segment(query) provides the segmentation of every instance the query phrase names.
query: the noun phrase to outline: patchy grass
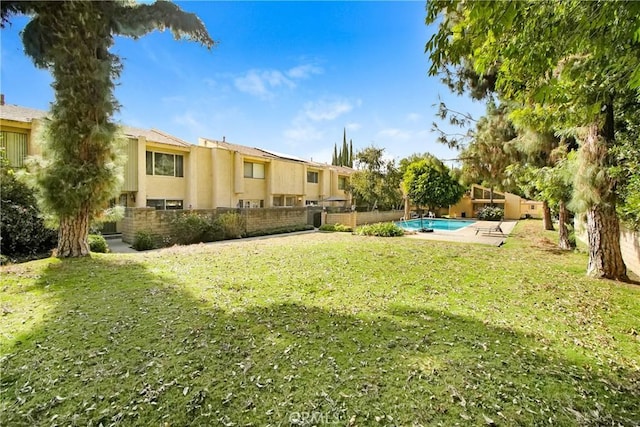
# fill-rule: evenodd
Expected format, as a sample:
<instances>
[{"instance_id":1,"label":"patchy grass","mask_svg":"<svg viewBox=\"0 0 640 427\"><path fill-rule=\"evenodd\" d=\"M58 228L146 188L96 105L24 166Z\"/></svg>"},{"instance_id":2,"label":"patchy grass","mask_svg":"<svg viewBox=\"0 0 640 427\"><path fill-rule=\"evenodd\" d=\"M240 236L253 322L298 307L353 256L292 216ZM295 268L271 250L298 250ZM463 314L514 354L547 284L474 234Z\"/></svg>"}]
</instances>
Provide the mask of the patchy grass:
<instances>
[{"instance_id":1,"label":"patchy grass","mask_svg":"<svg viewBox=\"0 0 640 427\"><path fill-rule=\"evenodd\" d=\"M96 254L90 259L61 261L50 259L2 268L0 344L1 368L0 425L316 425L334 423L340 425L636 425L640 423L640 287L585 278L585 253L558 253L549 244L555 234L539 231L540 222L521 222L502 248L429 241L318 233L283 238L186 247L134 255Z\"/></svg>"}]
</instances>

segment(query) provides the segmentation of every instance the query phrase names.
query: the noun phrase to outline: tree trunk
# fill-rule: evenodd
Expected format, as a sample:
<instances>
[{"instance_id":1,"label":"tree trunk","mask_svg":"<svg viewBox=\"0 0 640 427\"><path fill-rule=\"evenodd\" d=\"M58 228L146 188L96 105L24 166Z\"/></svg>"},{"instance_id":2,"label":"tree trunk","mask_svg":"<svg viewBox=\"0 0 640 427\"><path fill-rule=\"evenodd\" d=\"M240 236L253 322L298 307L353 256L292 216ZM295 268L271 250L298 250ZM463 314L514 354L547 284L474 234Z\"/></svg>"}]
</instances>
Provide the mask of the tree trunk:
<instances>
[{"instance_id":1,"label":"tree trunk","mask_svg":"<svg viewBox=\"0 0 640 427\"><path fill-rule=\"evenodd\" d=\"M608 151L609 147L614 142L613 109L612 104L606 105L604 126L600 127L596 122L587 127L587 134L580 155L580 170L577 175L578 184L582 184L586 181L591 184L587 189L591 192L584 194L588 202L587 219L587 227L589 247L589 257L587 274L592 277L625 281L629 281L626 271L626 266L621 255L619 222L616 212L616 203L615 180L607 176L603 177L598 176L606 172L611 163Z\"/></svg>"},{"instance_id":2,"label":"tree trunk","mask_svg":"<svg viewBox=\"0 0 640 427\"><path fill-rule=\"evenodd\" d=\"M554 230L553 223L551 216L551 211L547 201L543 201L543 225L545 230L553 231Z\"/></svg>"},{"instance_id":3,"label":"tree trunk","mask_svg":"<svg viewBox=\"0 0 640 427\"><path fill-rule=\"evenodd\" d=\"M58 238L57 257L62 258L90 256L88 241L89 223L89 214L88 209L83 209L79 216L67 217L61 218Z\"/></svg>"},{"instance_id":4,"label":"tree trunk","mask_svg":"<svg viewBox=\"0 0 640 427\"><path fill-rule=\"evenodd\" d=\"M614 208L606 205L595 205L587 211L587 228L589 248L589 259L587 273L590 277L603 278L624 281L628 281L626 266L622 258L620 246L620 239L619 222Z\"/></svg>"},{"instance_id":5,"label":"tree trunk","mask_svg":"<svg viewBox=\"0 0 640 427\"><path fill-rule=\"evenodd\" d=\"M572 246L569 237L567 225L568 213L565 202L560 200L559 205L559 240L558 247L563 250L571 250Z\"/></svg>"}]
</instances>

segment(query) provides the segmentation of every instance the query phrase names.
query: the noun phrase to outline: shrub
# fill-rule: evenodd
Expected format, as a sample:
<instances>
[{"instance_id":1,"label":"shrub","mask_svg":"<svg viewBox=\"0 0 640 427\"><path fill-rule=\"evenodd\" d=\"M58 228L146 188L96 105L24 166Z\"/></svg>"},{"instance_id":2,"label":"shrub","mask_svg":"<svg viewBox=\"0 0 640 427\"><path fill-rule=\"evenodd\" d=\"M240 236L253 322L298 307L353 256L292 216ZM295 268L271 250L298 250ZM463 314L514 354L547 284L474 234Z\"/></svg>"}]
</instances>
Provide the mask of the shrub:
<instances>
[{"instance_id":1,"label":"shrub","mask_svg":"<svg viewBox=\"0 0 640 427\"><path fill-rule=\"evenodd\" d=\"M294 226L273 228L254 231L250 233L247 233L243 236L248 237L252 237L272 235L290 233L300 231L312 230L315 228L311 225L305 225Z\"/></svg>"},{"instance_id":2,"label":"shrub","mask_svg":"<svg viewBox=\"0 0 640 427\"><path fill-rule=\"evenodd\" d=\"M369 236L389 237L404 236L404 230L393 223L377 223L361 226L356 230L356 234L360 235Z\"/></svg>"},{"instance_id":3,"label":"shrub","mask_svg":"<svg viewBox=\"0 0 640 427\"><path fill-rule=\"evenodd\" d=\"M154 241L154 237L152 233L148 231L141 230L136 233L132 247L136 250L140 251L154 249L156 246Z\"/></svg>"},{"instance_id":4,"label":"shrub","mask_svg":"<svg viewBox=\"0 0 640 427\"><path fill-rule=\"evenodd\" d=\"M178 244L185 245L216 240L219 234L220 229L218 224L211 220L207 217L194 212L188 212L176 217L171 221L172 235L173 242Z\"/></svg>"},{"instance_id":5,"label":"shrub","mask_svg":"<svg viewBox=\"0 0 640 427\"><path fill-rule=\"evenodd\" d=\"M57 232L46 227L42 216L37 206L37 202L32 190L25 184L16 179L13 170L9 169L5 160L0 166L0 191L1 199L0 220L0 252L8 259L33 257L39 254L47 253L57 245Z\"/></svg>"},{"instance_id":6,"label":"shrub","mask_svg":"<svg viewBox=\"0 0 640 427\"><path fill-rule=\"evenodd\" d=\"M102 253L107 253L109 250L108 245L106 239L102 235L96 234L88 234L88 241L91 252Z\"/></svg>"},{"instance_id":7,"label":"shrub","mask_svg":"<svg viewBox=\"0 0 640 427\"><path fill-rule=\"evenodd\" d=\"M220 228L223 239L228 239L241 238L245 232L246 226L246 221L244 217L237 213L233 212L228 212L218 216L216 219L216 225Z\"/></svg>"},{"instance_id":8,"label":"shrub","mask_svg":"<svg viewBox=\"0 0 640 427\"><path fill-rule=\"evenodd\" d=\"M504 211L502 208L494 206L487 206L482 208L477 211L476 216L479 220L496 221L502 220L504 215Z\"/></svg>"},{"instance_id":9,"label":"shrub","mask_svg":"<svg viewBox=\"0 0 640 427\"><path fill-rule=\"evenodd\" d=\"M341 224L337 223L339 224L325 224L319 227L320 232L321 231L338 232L352 232L352 228L348 226Z\"/></svg>"}]
</instances>

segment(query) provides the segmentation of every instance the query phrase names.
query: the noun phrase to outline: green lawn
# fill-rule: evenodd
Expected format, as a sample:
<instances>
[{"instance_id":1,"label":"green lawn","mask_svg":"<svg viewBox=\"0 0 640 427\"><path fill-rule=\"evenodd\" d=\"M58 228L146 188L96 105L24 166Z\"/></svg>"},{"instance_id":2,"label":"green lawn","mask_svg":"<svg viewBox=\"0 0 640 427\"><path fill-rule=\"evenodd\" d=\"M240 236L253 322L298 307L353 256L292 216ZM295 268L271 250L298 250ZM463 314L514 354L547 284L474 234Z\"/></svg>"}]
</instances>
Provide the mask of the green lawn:
<instances>
[{"instance_id":1,"label":"green lawn","mask_svg":"<svg viewBox=\"0 0 640 427\"><path fill-rule=\"evenodd\" d=\"M316 233L282 238L197 246L136 255L95 254L92 259L67 260L48 259L2 268L0 341L1 369L0 425L235 425L469 425L639 425L640 419L640 286L585 278L586 253L560 253L553 248L554 233L540 231L540 221L521 222L502 248L398 238L371 238L342 233Z\"/></svg>"}]
</instances>

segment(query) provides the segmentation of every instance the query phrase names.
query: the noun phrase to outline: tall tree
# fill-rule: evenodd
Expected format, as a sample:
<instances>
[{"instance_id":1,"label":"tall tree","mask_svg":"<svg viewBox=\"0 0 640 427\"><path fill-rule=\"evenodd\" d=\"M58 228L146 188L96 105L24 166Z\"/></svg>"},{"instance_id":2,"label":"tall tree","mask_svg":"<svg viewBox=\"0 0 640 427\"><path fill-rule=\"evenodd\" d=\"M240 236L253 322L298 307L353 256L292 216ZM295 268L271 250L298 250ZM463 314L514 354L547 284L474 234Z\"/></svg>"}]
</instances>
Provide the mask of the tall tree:
<instances>
[{"instance_id":1,"label":"tall tree","mask_svg":"<svg viewBox=\"0 0 640 427\"><path fill-rule=\"evenodd\" d=\"M516 130L508 119L505 105L497 107L490 101L487 110L487 114L478 121L470 143L462 151L460 157L462 161L462 177L465 184L479 183L490 188L490 204L493 205L493 192L494 188L505 189L505 171L507 166L516 161L519 155L516 145Z\"/></svg>"},{"instance_id":2,"label":"tall tree","mask_svg":"<svg viewBox=\"0 0 640 427\"><path fill-rule=\"evenodd\" d=\"M353 146L352 141L350 138L349 147L349 163L347 166L351 168L353 168Z\"/></svg>"},{"instance_id":3,"label":"tall tree","mask_svg":"<svg viewBox=\"0 0 640 427\"><path fill-rule=\"evenodd\" d=\"M341 166L348 166L350 162L349 153L346 138L346 128L344 128L343 131L343 142L341 151L342 157L342 162Z\"/></svg>"},{"instance_id":4,"label":"tall tree","mask_svg":"<svg viewBox=\"0 0 640 427\"><path fill-rule=\"evenodd\" d=\"M427 206L430 210L434 210L438 207L447 206L457 203L464 194L465 188L450 174L450 170L440 161L432 157L415 161L407 166L406 170L403 176L403 185L406 193L410 200L412 200L420 210L422 206Z\"/></svg>"},{"instance_id":5,"label":"tall tree","mask_svg":"<svg viewBox=\"0 0 640 427\"><path fill-rule=\"evenodd\" d=\"M495 75L495 88L502 98L525 104L555 105L562 113L557 118L555 129L580 128L580 168L574 184L574 196L582 201L582 208L586 212L589 247L588 274L595 277L628 280L619 242L619 224L616 212L616 180L610 175L611 159L610 151L615 145L614 105L621 95L633 91L637 97L640 86L640 61L637 17L640 13L640 3L572 0L560 3L553 1L526 1L506 3L446 0L427 2L427 24L434 23L442 17L438 30L426 45L432 61L430 74L441 72L453 76L456 70L471 68L477 75Z\"/></svg>"},{"instance_id":6,"label":"tall tree","mask_svg":"<svg viewBox=\"0 0 640 427\"><path fill-rule=\"evenodd\" d=\"M337 144L334 144L334 148L332 160L332 165L336 166L340 166L339 165L337 150Z\"/></svg>"},{"instance_id":7,"label":"tall tree","mask_svg":"<svg viewBox=\"0 0 640 427\"><path fill-rule=\"evenodd\" d=\"M31 17L22 34L25 51L37 67L49 69L53 76L55 97L47 127L46 165L37 175L45 205L59 219L59 233L57 253L59 257L89 256L88 237L90 220L106 207L108 200L118 193L120 180L117 165L118 150L114 138L117 127L112 118L119 106L113 94L114 84L122 69L121 58L110 52L116 35L138 38L154 30L170 29L176 39L185 38L196 41L209 48L215 45L198 16L182 11L178 6L166 1L144 4L121 0L117 1L68 1L60 2L38 1L3 1L0 5L2 27L7 24L12 15L23 14Z\"/></svg>"},{"instance_id":8,"label":"tall tree","mask_svg":"<svg viewBox=\"0 0 640 427\"><path fill-rule=\"evenodd\" d=\"M351 175L350 180L349 189L359 206L366 205L368 209L372 209L376 207L382 210L391 209L396 209L402 204L401 177L392 159L388 161L384 159L384 149L371 146L359 151L356 155L356 171Z\"/></svg>"}]
</instances>

